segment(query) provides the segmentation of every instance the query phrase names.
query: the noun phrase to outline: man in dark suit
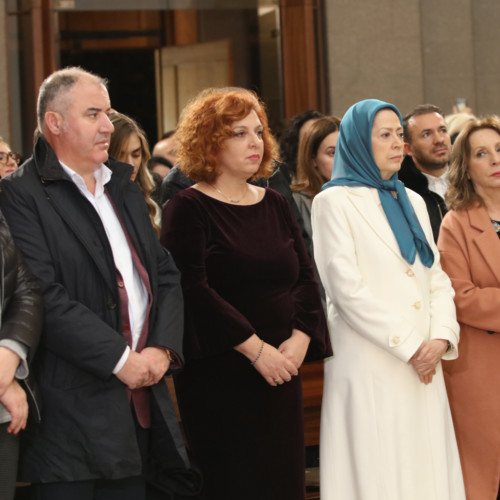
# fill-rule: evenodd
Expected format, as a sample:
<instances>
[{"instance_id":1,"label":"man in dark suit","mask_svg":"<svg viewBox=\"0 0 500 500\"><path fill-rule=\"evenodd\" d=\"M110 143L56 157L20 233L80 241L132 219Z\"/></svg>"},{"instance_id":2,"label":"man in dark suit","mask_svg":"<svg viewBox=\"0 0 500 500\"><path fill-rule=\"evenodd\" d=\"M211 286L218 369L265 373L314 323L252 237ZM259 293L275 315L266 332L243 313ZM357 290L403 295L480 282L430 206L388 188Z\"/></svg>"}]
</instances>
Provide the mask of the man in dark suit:
<instances>
[{"instance_id":1,"label":"man in dark suit","mask_svg":"<svg viewBox=\"0 0 500 500\"><path fill-rule=\"evenodd\" d=\"M22 479L33 483L36 499L140 500L145 498L145 480L152 457L149 452L159 440L163 443L159 467L184 468L187 460L163 376L169 369L182 363L182 300L179 274L169 254L159 243L150 222L145 201L136 184L130 181L131 167L108 158L108 148L113 126L108 117L111 107L105 80L78 68L67 68L54 73L42 83L38 100L38 126L40 132L32 158L1 184L0 204L19 248L40 285L44 299L45 315L39 354L34 366L43 399L42 425L26 435L20 466Z\"/></svg>"}]
</instances>

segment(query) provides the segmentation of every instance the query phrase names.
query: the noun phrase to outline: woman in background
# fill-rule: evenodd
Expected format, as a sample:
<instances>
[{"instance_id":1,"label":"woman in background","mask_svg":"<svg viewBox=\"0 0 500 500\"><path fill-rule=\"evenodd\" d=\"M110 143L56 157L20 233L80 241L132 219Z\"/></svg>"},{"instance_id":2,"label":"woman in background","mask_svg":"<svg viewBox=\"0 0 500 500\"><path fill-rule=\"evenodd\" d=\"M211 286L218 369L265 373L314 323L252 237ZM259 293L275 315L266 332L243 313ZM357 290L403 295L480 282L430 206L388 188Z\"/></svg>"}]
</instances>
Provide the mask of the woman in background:
<instances>
[{"instance_id":1,"label":"woman in background","mask_svg":"<svg viewBox=\"0 0 500 500\"><path fill-rule=\"evenodd\" d=\"M136 182L139 186L146 200L151 221L157 233L159 234L161 221L161 211L159 207L153 200L151 196L156 187L154 180L147 166L147 162L151 156L145 133L133 119L121 113L116 112L112 112L109 117L114 127L114 131L111 136L109 151L109 155L118 160L132 165L134 169L131 175L131 180Z\"/></svg>"},{"instance_id":2,"label":"woman in background","mask_svg":"<svg viewBox=\"0 0 500 500\"><path fill-rule=\"evenodd\" d=\"M452 151L448 176L449 186L445 198L450 210L443 220L438 242L443 268L449 275L456 293L455 302L461 329L460 357L452 362L445 363L445 376L457 437L468 500L494 500L499 498L500 468L500 402L498 395L500 388L500 311L500 119L494 116L470 121L458 137Z\"/></svg>"},{"instance_id":3,"label":"woman in background","mask_svg":"<svg viewBox=\"0 0 500 500\"><path fill-rule=\"evenodd\" d=\"M336 355L325 362L320 451L321 498L325 500L465 500L459 459L441 366L441 359L456 359L459 335L450 280L441 269L425 204L420 196L404 187L397 177L403 157L403 131L401 115L394 105L371 99L354 104L343 117L336 149L332 180L313 202L312 221L316 262L327 296L328 318Z\"/></svg>"},{"instance_id":4,"label":"woman in background","mask_svg":"<svg viewBox=\"0 0 500 500\"><path fill-rule=\"evenodd\" d=\"M317 282L297 224L286 200L274 190L250 184L256 177L268 177L272 172L272 161L278 150L270 132L264 107L255 94L245 89L226 88L205 90L184 109L177 132L180 169L197 184L176 194L164 207L161 243L170 250L181 272L185 303L185 369L176 379L177 396L190 449L205 478L205 492L208 500L305 500L305 468L301 381L297 374L305 358L320 359L331 353Z\"/></svg>"},{"instance_id":5,"label":"woman in background","mask_svg":"<svg viewBox=\"0 0 500 500\"><path fill-rule=\"evenodd\" d=\"M331 177L337 140L339 133L340 119L333 116L320 118L314 121L304 133L300 141L297 162L297 182L291 186L294 198L303 220L304 228L311 239L311 248L307 249L313 258L312 245L311 210L312 199L320 192L321 188Z\"/></svg>"},{"instance_id":6,"label":"woman in background","mask_svg":"<svg viewBox=\"0 0 500 500\"><path fill-rule=\"evenodd\" d=\"M300 140L311 125L318 119L325 115L315 110L307 110L294 116L288 121L281 134L279 143L280 151L280 159L282 163L281 167L283 171L287 176L289 185L294 181L297 172L297 158Z\"/></svg>"},{"instance_id":7,"label":"woman in background","mask_svg":"<svg viewBox=\"0 0 500 500\"><path fill-rule=\"evenodd\" d=\"M0 137L0 179L11 173L17 169L19 165L20 161L20 155L16 153L12 153L10 146Z\"/></svg>"}]
</instances>

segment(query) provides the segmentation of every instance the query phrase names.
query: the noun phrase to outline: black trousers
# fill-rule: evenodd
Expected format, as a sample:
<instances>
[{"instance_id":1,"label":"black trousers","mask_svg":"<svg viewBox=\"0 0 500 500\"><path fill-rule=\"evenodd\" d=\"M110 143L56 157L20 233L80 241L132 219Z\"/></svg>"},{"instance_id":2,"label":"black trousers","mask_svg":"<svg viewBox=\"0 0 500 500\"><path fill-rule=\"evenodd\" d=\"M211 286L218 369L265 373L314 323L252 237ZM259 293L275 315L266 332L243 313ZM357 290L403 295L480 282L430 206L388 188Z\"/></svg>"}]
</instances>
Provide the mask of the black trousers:
<instances>
[{"instance_id":1,"label":"black trousers","mask_svg":"<svg viewBox=\"0 0 500 500\"><path fill-rule=\"evenodd\" d=\"M53 483L37 483L32 485L32 496L33 500L146 500L146 483L143 475L114 480L101 479L86 481L65 482ZM147 463L149 444L150 431L140 427L135 416L133 408L137 439L141 455L143 464Z\"/></svg>"},{"instance_id":2,"label":"black trousers","mask_svg":"<svg viewBox=\"0 0 500 500\"><path fill-rule=\"evenodd\" d=\"M14 498L16 477L19 451L19 441L17 436L7 433L7 429L10 423L0 424L0 499L5 500L11 500Z\"/></svg>"},{"instance_id":3,"label":"black trousers","mask_svg":"<svg viewBox=\"0 0 500 500\"><path fill-rule=\"evenodd\" d=\"M115 480L100 480L73 482L47 483L45 484L33 484L32 489L33 499L36 500L139 500L145 500L145 483L142 476L137 476Z\"/></svg>"}]
</instances>

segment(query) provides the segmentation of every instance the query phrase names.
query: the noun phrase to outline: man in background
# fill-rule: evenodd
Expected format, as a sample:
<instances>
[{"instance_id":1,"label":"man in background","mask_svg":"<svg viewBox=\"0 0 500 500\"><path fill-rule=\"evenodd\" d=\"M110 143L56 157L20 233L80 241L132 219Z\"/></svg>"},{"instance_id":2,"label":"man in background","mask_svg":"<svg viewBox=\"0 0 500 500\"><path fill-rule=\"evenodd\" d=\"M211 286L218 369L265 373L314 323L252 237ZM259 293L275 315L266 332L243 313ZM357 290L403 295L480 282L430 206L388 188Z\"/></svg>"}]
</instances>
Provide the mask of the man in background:
<instances>
[{"instance_id":1,"label":"man in background","mask_svg":"<svg viewBox=\"0 0 500 500\"><path fill-rule=\"evenodd\" d=\"M398 175L400 180L409 188L421 195L426 204L430 219L435 242L438 238L440 224L447 210L444 200L444 195L448 185L447 178L448 164L451 151L451 142L443 115L439 107L429 104L418 106L404 117L404 147L406 155Z\"/></svg>"}]
</instances>

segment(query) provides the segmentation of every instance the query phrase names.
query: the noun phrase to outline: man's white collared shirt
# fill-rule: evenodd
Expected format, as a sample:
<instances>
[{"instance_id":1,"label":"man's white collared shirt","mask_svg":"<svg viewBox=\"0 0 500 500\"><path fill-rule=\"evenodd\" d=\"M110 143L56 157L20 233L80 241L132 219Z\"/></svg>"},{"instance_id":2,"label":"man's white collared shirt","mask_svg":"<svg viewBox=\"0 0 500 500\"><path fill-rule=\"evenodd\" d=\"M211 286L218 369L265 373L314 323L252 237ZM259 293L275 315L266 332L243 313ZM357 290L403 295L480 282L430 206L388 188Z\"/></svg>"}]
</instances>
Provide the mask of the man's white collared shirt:
<instances>
[{"instance_id":1,"label":"man's white collared shirt","mask_svg":"<svg viewBox=\"0 0 500 500\"><path fill-rule=\"evenodd\" d=\"M112 171L102 163L93 174L96 182L95 195L89 191L82 177L66 165L60 162L61 166L70 177L82 194L92 205L100 217L110 244L116 268L121 274L128 297L128 310L132 340L132 349L135 350L145 321L149 302L148 292L133 262L132 254L126 237L120 222L110 201L104 190L105 186L111 178ZM128 346L112 373L116 373L124 366L129 354Z\"/></svg>"},{"instance_id":2,"label":"man's white collared shirt","mask_svg":"<svg viewBox=\"0 0 500 500\"><path fill-rule=\"evenodd\" d=\"M437 177L422 172L425 177L427 178L428 182L428 186L429 190L437 194L443 198L448 187L447 175L449 174L447 169L441 176Z\"/></svg>"}]
</instances>

